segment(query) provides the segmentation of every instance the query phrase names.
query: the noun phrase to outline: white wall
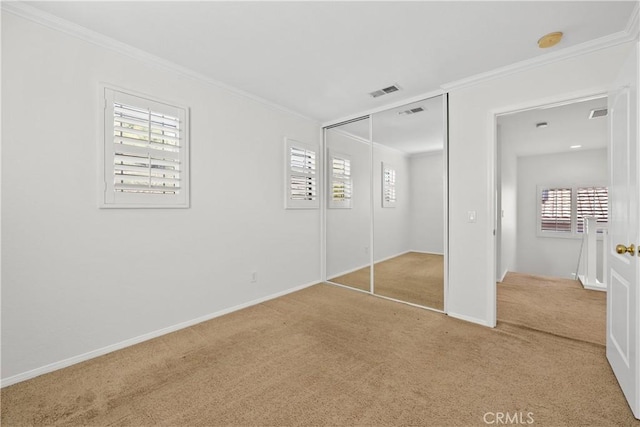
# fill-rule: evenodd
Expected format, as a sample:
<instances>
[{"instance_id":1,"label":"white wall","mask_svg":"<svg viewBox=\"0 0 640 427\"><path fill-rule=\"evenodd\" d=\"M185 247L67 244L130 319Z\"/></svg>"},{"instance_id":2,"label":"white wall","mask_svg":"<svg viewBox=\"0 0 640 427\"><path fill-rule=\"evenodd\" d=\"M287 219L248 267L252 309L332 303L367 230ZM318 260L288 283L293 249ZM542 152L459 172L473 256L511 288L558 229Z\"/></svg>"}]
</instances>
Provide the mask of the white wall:
<instances>
[{"instance_id":1,"label":"white wall","mask_svg":"<svg viewBox=\"0 0 640 427\"><path fill-rule=\"evenodd\" d=\"M491 326L495 325L495 190L494 175L495 159L494 145L495 139L494 114L548 103L562 99L573 99L585 94L605 93L633 44L626 43L617 46L477 83L469 86L451 89L449 96L449 215L450 219L448 311L450 315ZM468 222L468 211L476 211L478 220L474 223Z\"/></svg>"},{"instance_id":2,"label":"white wall","mask_svg":"<svg viewBox=\"0 0 640 427\"><path fill-rule=\"evenodd\" d=\"M219 88L162 69L8 14L2 13L2 379L7 378L165 328L319 280L319 210L283 210L284 137L319 144L318 124ZM99 82L106 82L191 107L191 209L105 210L97 209L96 162ZM250 274L256 271L258 280L250 284Z\"/></svg>"},{"instance_id":3,"label":"white wall","mask_svg":"<svg viewBox=\"0 0 640 427\"><path fill-rule=\"evenodd\" d=\"M534 156L518 157L518 170L517 203L518 217L517 238L518 246L516 271L526 273L548 276L571 278L576 271L582 238L538 237L537 232L537 186L553 187L562 186L608 186L607 167L607 149L599 149Z\"/></svg>"},{"instance_id":4,"label":"white wall","mask_svg":"<svg viewBox=\"0 0 640 427\"><path fill-rule=\"evenodd\" d=\"M443 151L437 151L415 155L410 157L411 191L410 238L410 247L412 251L444 254L444 174Z\"/></svg>"},{"instance_id":5,"label":"white wall","mask_svg":"<svg viewBox=\"0 0 640 427\"><path fill-rule=\"evenodd\" d=\"M405 153L379 144L373 144L373 171L374 257L375 261L387 259L406 252L410 250L409 238L410 232L411 196L410 189L412 184L408 158ZM394 208L382 208L382 166L383 162L396 169L396 193L397 201Z\"/></svg>"}]
</instances>

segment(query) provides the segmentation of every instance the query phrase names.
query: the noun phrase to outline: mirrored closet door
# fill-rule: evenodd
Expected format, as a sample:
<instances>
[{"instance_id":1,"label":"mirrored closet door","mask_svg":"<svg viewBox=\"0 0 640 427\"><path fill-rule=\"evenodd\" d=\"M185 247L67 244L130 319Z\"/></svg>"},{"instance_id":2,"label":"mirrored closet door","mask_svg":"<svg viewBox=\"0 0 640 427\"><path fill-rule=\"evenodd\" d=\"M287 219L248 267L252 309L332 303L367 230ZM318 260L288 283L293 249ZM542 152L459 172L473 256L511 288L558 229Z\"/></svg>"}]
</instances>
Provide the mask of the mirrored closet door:
<instances>
[{"instance_id":1,"label":"mirrored closet door","mask_svg":"<svg viewBox=\"0 0 640 427\"><path fill-rule=\"evenodd\" d=\"M372 221L371 210L371 164L370 117L337 126L325 129L325 145L326 241L326 276L328 281L371 293L371 225Z\"/></svg>"},{"instance_id":2,"label":"mirrored closet door","mask_svg":"<svg viewBox=\"0 0 640 427\"><path fill-rule=\"evenodd\" d=\"M381 112L372 116L373 166L373 180L374 292L379 295L444 311L445 170L445 138L443 97L439 96Z\"/></svg>"},{"instance_id":3,"label":"mirrored closet door","mask_svg":"<svg viewBox=\"0 0 640 427\"><path fill-rule=\"evenodd\" d=\"M328 281L396 300L438 310L444 310L445 270L447 157L446 138L446 101L443 95L380 112L362 119L325 129L326 225L326 276Z\"/></svg>"}]
</instances>

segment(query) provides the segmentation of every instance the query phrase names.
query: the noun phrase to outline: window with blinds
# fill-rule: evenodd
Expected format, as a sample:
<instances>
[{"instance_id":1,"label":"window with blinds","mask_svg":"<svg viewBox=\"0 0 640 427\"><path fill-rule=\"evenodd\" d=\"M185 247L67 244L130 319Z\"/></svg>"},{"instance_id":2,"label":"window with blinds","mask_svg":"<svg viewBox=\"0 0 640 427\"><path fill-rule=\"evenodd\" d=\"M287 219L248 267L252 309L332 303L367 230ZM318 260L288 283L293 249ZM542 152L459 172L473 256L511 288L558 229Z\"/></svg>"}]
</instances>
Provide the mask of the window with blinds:
<instances>
[{"instance_id":1,"label":"window with blinds","mask_svg":"<svg viewBox=\"0 0 640 427\"><path fill-rule=\"evenodd\" d=\"M572 233L572 188L550 188L548 189L542 189L540 203L540 231L544 232L565 233Z\"/></svg>"},{"instance_id":2,"label":"window with blinds","mask_svg":"<svg viewBox=\"0 0 640 427\"><path fill-rule=\"evenodd\" d=\"M560 187L554 188L538 187L538 233L543 236L574 237L585 232L585 217L596 217L598 223L606 224L608 220L608 188L603 186L585 186L583 187Z\"/></svg>"},{"instance_id":3,"label":"window with blinds","mask_svg":"<svg viewBox=\"0 0 640 427\"><path fill-rule=\"evenodd\" d=\"M188 207L188 144L187 131L188 109L105 87L103 156L102 160L104 183L101 193L102 207Z\"/></svg>"},{"instance_id":4,"label":"window with blinds","mask_svg":"<svg viewBox=\"0 0 640 427\"><path fill-rule=\"evenodd\" d=\"M382 207L395 207L397 198L396 189L396 170L390 166L382 162Z\"/></svg>"},{"instance_id":5,"label":"window with blinds","mask_svg":"<svg viewBox=\"0 0 640 427\"><path fill-rule=\"evenodd\" d=\"M351 168L351 158L345 154L330 152L329 157L329 193L328 197L329 201L328 208L351 208L352 193L353 187Z\"/></svg>"},{"instance_id":6,"label":"window with blinds","mask_svg":"<svg viewBox=\"0 0 640 427\"><path fill-rule=\"evenodd\" d=\"M576 189L576 217L577 221L576 225L578 233L583 233L585 228L585 223L584 218L589 217L593 217L597 218L597 223L608 223L608 189L605 187L581 187Z\"/></svg>"},{"instance_id":7,"label":"window with blinds","mask_svg":"<svg viewBox=\"0 0 640 427\"><path fill-rule=\"evenodd\" d=\"M285 187L285 208L289 209L294 208L318 208L319 204L318 191L317 148L309 144L304 143L286 138L285 143L286 180Z\"/></svg>"}]
</instances>

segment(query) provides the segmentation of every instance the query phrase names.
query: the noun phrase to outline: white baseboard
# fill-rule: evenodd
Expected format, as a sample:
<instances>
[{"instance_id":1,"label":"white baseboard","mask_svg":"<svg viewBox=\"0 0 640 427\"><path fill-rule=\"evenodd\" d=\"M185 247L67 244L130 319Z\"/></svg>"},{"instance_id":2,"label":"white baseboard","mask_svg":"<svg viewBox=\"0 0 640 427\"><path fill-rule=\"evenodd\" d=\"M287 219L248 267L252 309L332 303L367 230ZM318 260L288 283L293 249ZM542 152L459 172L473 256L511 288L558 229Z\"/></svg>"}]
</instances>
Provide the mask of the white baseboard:
<instances>
[{"instance_id":1,"label":"white baseboard","mask_svg":"<svg viewBox=\"0 0 640 427\"><path fill-rule=\"evenodd\" d=\"M595 283L588 283L584 275L578 275L578 279L580 282L584 289L591 290L606 292L607 290L607 286L603 284L598 281Z\"/></svg>"},{"instance_id":2,"label":"white baseboard","mask_svg":"<svg viewBox=\"0 0 640 427\"><path fill-rule=\"evenodd\" d=\"M416 250L411 250L407 252L412 252L424 254L437 255L444 256L444 253L439 252L435 252Z\"/></svg>"},{"instance_id":3,"label":"white baseboard","mask_svg":"<svg viewBox=\"0 0 640 427\"><path fill-rule=\"evenodd\" d=\"M412 252L413 251L408 250L407 251L403 251L389 256L373 261L376 263L378 263L386 261Z\"/></svg>"},{"instance_id":4,"label":"white baseboard","mask_svg":"<svg viewBox=\"0 0 640 427\"><path fill-rule=\"evenodd\" d=\"M0 380L0 388L14 384L79 363L158 337L210 320L217 317L255 305L301 290L319 283L319 281L315 281L298 286L225 309L158 330L125 340L108 346L75 356L37 368L18 374Z\"/></svg>"},{"instance_id":5,"label":"white baseboard","mask_svg":"<svg viewBox=\"0 0 640 427\"><path fill-rule=\"evenodd\" d=\"M477 324L488 327L492 327L493 328L495 326L490 325L486 320L480 319L473 317L452 312L448 311L447 314L452 317L465 321Z\"/></svg>"},{"instance_id":6,"label":"white baseboard","mask_svg":"<svg viewBox=\"0 0 640 427\"><path fill-rule=\"evenodd\" d=\"M371 266L369 265L371 264L367 263L365 264L355 268L340 272L335 274L331 274L331 277L327 277L327 281L331 281L334 278L349 274L362 269Z\"/></svg>"},{"instance_id":7,"label":"white baseboard","mask_svg":"<svg viewBox=\"0 0 640 427\"><path fill-rule=\"evenodd\" d=\"M503 282L505 278L509 271L507 270L505 270L500 277L498 281L499 283Z\"/></svg>"}]
</instances>

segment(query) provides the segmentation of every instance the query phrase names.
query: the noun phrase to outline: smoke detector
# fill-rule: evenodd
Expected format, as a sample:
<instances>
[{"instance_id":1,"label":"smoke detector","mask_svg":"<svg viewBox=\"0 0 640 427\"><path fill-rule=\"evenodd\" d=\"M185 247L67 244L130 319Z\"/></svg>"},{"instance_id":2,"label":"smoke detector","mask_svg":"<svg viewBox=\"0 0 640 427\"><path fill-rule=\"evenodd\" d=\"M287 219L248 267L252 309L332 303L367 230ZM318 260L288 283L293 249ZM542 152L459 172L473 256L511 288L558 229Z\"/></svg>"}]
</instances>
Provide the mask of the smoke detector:
<instances>
[{"instance_id":1,"label":"smoke detector","mask_svg":"<svg viewBox=\"0 0 640 427\"><path fill-rule=\"evenodd\" d=\"M398 91L402 89L396 84L389 86L369 93L370 96L374 98Z\"/></svg>"}]
</instances>

